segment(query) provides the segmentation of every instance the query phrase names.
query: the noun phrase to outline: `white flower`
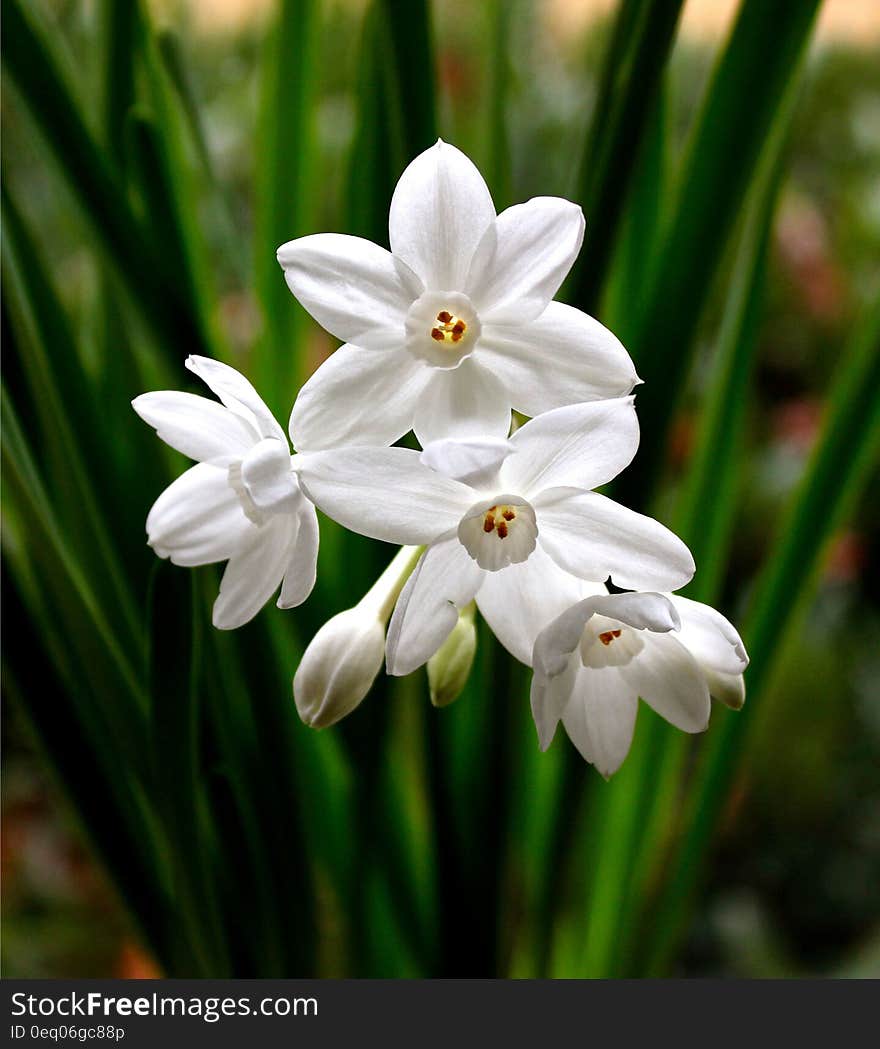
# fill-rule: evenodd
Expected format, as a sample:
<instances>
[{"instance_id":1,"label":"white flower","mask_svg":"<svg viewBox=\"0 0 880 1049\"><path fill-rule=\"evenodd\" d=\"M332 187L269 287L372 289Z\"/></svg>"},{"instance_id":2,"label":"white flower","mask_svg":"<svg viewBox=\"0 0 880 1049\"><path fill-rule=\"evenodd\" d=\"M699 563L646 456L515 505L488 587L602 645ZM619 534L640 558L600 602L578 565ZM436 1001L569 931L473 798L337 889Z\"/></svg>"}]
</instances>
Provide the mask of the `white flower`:
<instances>
[{"instance_id":1,"label":"white flower","mask_svg":"<svg viewBox=\"0 0 880 1049\"><path fill-rule=\"evenodd\" d=\"M488 188L476 167L457 148L440 141L407 166L393 194L389 222L391 252L360 238L335 234L317 234L286 243L277 252L290 290L320 324L344 342L301 389L290 419L291 438L299 451L351 445L391 444L412 428L422 445L443 437L507 436L512 407L530 417L563 405L629 393L638 380L630 358L615 336L592 318L553 299L581 246L585 223L579 206L560 198L538 197L496 215Z\"/></svg>"},{"instance_id":2,"label":"white flower","mask_svg":"<svg viewBox=\"0 0 880 1049\"><path fill-rule=\"evenodd\" d=\"M217 394L223 404L185 392L165 391L141 394L131 404L167 444L198 462L165 490L152 507L146 522L148 541L158 555L186 567L228 560L213 611L213 624L220 629L232 629L250 621L281 584L278 607L291 608L306 600L315 582L319 535L315 508L300 490L285 433L248 381L231 367L204 357L190 356L185 364Z\"/></svg>"},{"instance_id":3,"label":"white flower","mask_svg":"<svg viewBox=\"0 0 880 1049\"><path fill-rule=\"evenodd\" d=\"M358 605L336 615L323 625L306 648L293 680L294 699L301 719L313 728L329 727L353 711L365 697L383 664L385 649L385 626L404 583L412 571L420 552L417 548L404 547Z\"/></svg>"},{"instance_id":4,"label":"white flower","mask_svg":"<svg viewBox=\"0 0 880 1049\"><path fill-rule=\"evenodd\" d=\"M631 461L638 443L638 426L631 397L561 407L529 421L509 439L432 443L422 453L402 448L353 448L301 454L300 481L317 506L355 532L390 542L429 546L403 590L390 625L386 650L389 672L404 675L424 663L438 649L457 621L459 611L475 597L481 613L506 647L521 661L529 663L535 636L553 618L583 595L579 581L608 578L625 588L674 589L684 585L694 573L693 559L683 543L659 523L625 508L590 489L608 482Z\"/></svg>"},{"instance_id":5,"label":"white flower","mask_svg":"<svg viewBox=\"0 0 880 1049\"><path fill-rule=\"evenodd\" d=\"M706 605L670 594L644 593L609 594L597 584L593 594L564 612L540 633L534 645L531 705L542 750L547 750L560 719L581 755L607 777L617 770L631 747L639 696L672 725L688 733L702 732L708 725L711 695L738 710L745 697L743 673L749 661L738 633L720 613Z\"/></svg>"}]
</instances>

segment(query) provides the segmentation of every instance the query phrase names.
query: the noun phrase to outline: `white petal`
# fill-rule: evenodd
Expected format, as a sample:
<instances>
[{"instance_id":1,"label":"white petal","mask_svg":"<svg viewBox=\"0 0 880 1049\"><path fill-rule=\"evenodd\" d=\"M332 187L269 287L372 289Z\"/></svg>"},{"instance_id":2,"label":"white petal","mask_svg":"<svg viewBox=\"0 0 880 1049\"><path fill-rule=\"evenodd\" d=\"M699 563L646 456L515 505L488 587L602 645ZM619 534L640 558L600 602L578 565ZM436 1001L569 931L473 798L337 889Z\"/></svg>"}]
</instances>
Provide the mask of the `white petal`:
<instances>
[{"instance_id":1,"label":"white petal","mask_svg":"<svg viewBox=\"0 0 880 1049\"><path fill-rule=\"evenodd\" d=\"M640 654L624 667L618 668L626 680L655 711L677 728L689 733L702 732L708 725L710 710L709 692L702 673L695 660L680 642L670 634L650 633L645 635L645 644Z\"/></svg>"},{"instance_id":2,"label":"white petal","mask_svg":"<svg viewBox=\"0 0 880 1049\"><path fill-rule=\"evenodd\" d=\"M628 395L639 380L630 357L618 339L605 327L588 315L563 303L551 302L535 321L521 326L484 325L479 344L479 359L505 383L515 409L529 416L536 416L560 406Z\"/></svg>"},{"instance_id":3,"label":"white petal","mask_svg":"<svg viewBox=\"0 0 880 1049\"><path fill-rule=\"evenodd\" d=\"M628 509L594 492L583 493L572 489L552 489L533 499L539 528L538 542L563 568L585 579L605 579L610 576L615 584L623 588L645 590L670 590L683 586L694 575L695 567L690 551L681 540L657 521Z\"/></svg>"},{"instance_id":4,"label":"white petal","mask_svg":"<svg viewBox=\"0 0 880 1049\"><path fill-rule=\"evenodd\" d=\"M579 645L587 622L595 614L624 623L636 629L663 632L679 629L680 620L672 604L666 596L654 593L608 594L605 587L597 585L597 592L567 609L541 632L534 645L534 666L547 676L553 676L562 672L567 658Z\"/></svg>"},{"instance_id":5,"label":"white petal","mask_svg":"<svg viewBox=\"0 0 880 1049\"><path fill-rule=\"evenodd\" d=\"M159 557L169 557L173 563L184 566L196 566L226 560L256 527L245 516L237 496L229 484L227 468L199 463L185 472L160 495L149 512L146 524L149 543Z\"/></svg>"},{"instance_id":6,"label":"white petal","mask_svg":"<svg viewBox=\"0 0 880 1049\"><path fill-rule=\"evenodd\" d=\"M442 438L506 437L510 428L510 399L502 383L490 372L471 359L465 359L455 370L432 369L431 377L416 405L413 421L413 428L422 446Z\"/></svg>"},{"instance_id":7,"label":"white petal","mask_svg":"<svg viewBox=\"0 0 880 1049\"><path fill-rule=\"evenodd\" d=\"M319 542L319 528L316 512L311 503L304 502L304 506L297 516L295 527L288 553L288 559L277 606L283 609L295 607L303 603L308 597L313 589L316 577Z\"/></svg>"},{"instance_id":8,"label":"white petal","mask_svg":"<svg viewBox=\"0 0 880 1049\"><path fill-rule=\"evenodd\" d=\"M234 629L250 621L271 597L281 582L288 564L291 535L295 528L295 516L287 514L273 515L266 524L254 529L230 559L222 577L219 594L213 606L213 625L219 629Z\"/></svg>"},{"instance_id":9,"label":"white petal","mask_svg":"<svg viewBox=\"0 0 880 1049\"><path fill-rule=\"evenodd\" d=\"M534 644L533 657L534 675L532 687L532 710L542 749L546 750L552 740L557 724L565 709L567 696L572 693L575 670L582 662L574 653L581 643L585 626L594 614L627 624L639 630L667 631L678 627L679 620L670 602L663 595L636 593L609 595L604 586L595 583L595 593L567 609L540 632Z\"/></svg>"},{"instance_id":10,"label":"white petal","mask_svg":"<svg viewBox=\"0 0 880 1049\"><path fill-rule=\"evenodd\" d=\"M500 470L506 487L527 496L554 487L574 487L588 490L608 482L630 463L638 447L639 431L633 396L566 406L546 413L531 420L514 433L510 441L513 451Z\"/></svg>"},{"instance_id":11,"label":"white petal","mask_svg":"<svg viewBox=\"0 0 880 1049\"><path fill-rule=\"evenodd\" d=\"M461 518L473 502L474 492L466 486L435 472L420 462L418 451L400 448L349 448L298 455L301 485L308 497L329 516L351 530L370 537L403 545L420 545L432 542L441 535L456 529Z\"/></svg>"},{"instance_id":12,"label":"white petal","mask_svg":"<svg viewBox=\"0 0 880 1049\"><path fill-rule=\"evenodd\" d=\"M154 428L161 439L181 453L194 460L223 466L242 458L259 439L259 433L240 417L221 405L206 398L179 391L158 391L144 394L134 399L132 405L138 415Z\"/></svg>"},{"instance_id":13,"label":"white petal","mask_svg":"<svg viewBox=\"0 0 880 1049\"><path fill-rule=\"evenodd\" d=\"M494 228L485 234L474 256L464 289L476 306L484 323L522 324L535 319L543 312L558 290L580 249L584 237L585 221L579 206L561 198L538 197L509 208L498 216Z\"/></svg>"},{"instance_id":14,"label":"white petal","mask_svg":"<svg viewBox=\"0 0 880 1049\"><path fill-rule=\"evenodd\" d=\"M681 630L677 638L691 653L703 668L727 675L741 675L748 664L748 656L739 634L730 622L719 612L711 606L669 593L669 598L679 613L681 620Z\"/></svg>"},{"instance_id":15,"label":"white petal","mask_svg":"<svg viewBox=\"0 0 880 1049\"><path fill-rule=\"evenodd\" d=\"M488 486L497 487L500 467L512 449L507 438L486 438L464 440L443 439L427 444L420 456L421 462L446 476L460 481L478 489Z\"/></svg>"},{"instance_id":16,"label":"white petal","mask_svg":"<svg viewBox=\"0 0 880 1049\"><path fill-rule=\"evenodd\" d=\"M398 676L406 675L425 663L439 649L458 621L459 611L471 601L479 588L484 575L455 537L432 545L422 557L400 594L389 626L386 644L386 658L388 673Z\"/></svg>"},{"instance_id":17,"label":"white petal","mask_svg":"<svg viewBox=\"0 0 880 1049\"><path fill-rule=\"evenodd\" d=\"M261 441L250 450L241 464L241 477L244 488L258 510L277 512L295 513L303 501L296 476L291 467L291 457L287 441L270 437Z\"/></svg>"},{"instance_id":18,"label":"white petal","mask_svg":"<svg viewBox=\"0 0 880 1049\"><path fill-rule=\"evenodd\" d=\"M527 665L531 664L533 646L538 635L548 624L566 609L585 596L586 585L556 565L538 546L524 563L514 564L495 572L487 573L477 598L477 604L481 614L504 647L517 659Z\"/></svg>"},{"instance_id":19,"label":"white petal","mask_svg":"<svg viewBox=\"0 0 880 1049\"><path fill-rule=\"evenodd\" d=\"M702 670L711 696L733 710L739 710L743 707L745 700L745 684L743 674L732 675L720 673L703 666Z\"/></svg>"},{"instance_id":20,"label":"white petal","mask_svg":"<svg viewBox=\"0 0 880 1049\"><path fill-rule=\"evenodd\" d=\"M580 668L572 697L564 713L562 720L570 739L585 759L594 765L601 774L607 778L617 771L630 749L635 725L638 703L636 694L620 674L619 667L609 667L602 669Z\"/></svg>"},{"instance_id":21,"label":"white petal","mask_svg":"<svg viewBox=\"0 0 880 1049\"><path fill-rule=\"evenodd\" d=\"M324 362L300 390L290 417L290 437L299 452L338 447L392 444L410 430L417 401L433 373L404 350L377 351L344 344Z\"/></svg>"},{"instance_id":22,"label":"white petal","mask_svg":"<svg viewBox=\"0 0 880 1049\"><path fill-rule=\"evenodd\" d=\"M377 349L393 349L401 346L405 340L404 327L407 310L423 289L421 283L409 269L385 249L364 239L340 234L315 234L286 243L278 249L277 256L289 288L306 310L328 331L342 341Z\"/></svg>"},{"instance_id":23,"label":"white petal","mask_svg":"<svg viewBox=\"0 0 880 1049\"><path fill-rule=\"evenodd\" d=\"M185 360L185 366L204 381L228 409L248 422L264 438L273 437L286 444L286 437L281 427L251 384L242 374L224 363L203 356L191 355Z\"/></svg>"},{"instance_id":24,"label":"white petal","mask_svg":"<svg viewBox=\"0 0 880 1049\"><path fill-rule=\"evenodd\" d=\"M553 739L558 723L570 701L578 675L580 661L570 654L565 659L557 674L551 677L545 675L536 668L530 688L530 706L538 735L540 750L546 751Z\"/></svg>"},{"instance_id":25,"label":"white petal","mask_svg":"<svg viewBox=\"0 0 880 1049\"><path fill-rule=\"evenodd\" d=\"M395 189L391 203L389 219L390 242L393 253L418 274L429 289L453 291L462 290L473 254L485 231L495 220L495 211L489 190L478 170L468 158L452 145L440 141L415 158L404 171Z\"/></svg>"}]
</instances>

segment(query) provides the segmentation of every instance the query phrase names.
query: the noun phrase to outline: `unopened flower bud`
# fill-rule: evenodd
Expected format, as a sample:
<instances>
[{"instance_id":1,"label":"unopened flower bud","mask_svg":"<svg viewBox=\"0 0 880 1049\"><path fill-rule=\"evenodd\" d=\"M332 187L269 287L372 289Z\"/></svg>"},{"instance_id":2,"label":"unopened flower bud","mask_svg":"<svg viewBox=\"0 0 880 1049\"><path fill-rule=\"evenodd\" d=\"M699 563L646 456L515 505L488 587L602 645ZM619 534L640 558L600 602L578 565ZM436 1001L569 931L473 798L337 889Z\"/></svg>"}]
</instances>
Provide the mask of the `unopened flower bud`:
<instances>
[{"instance_id":1,"label":"unopened flower bud","mask_svg":"<svg viewBox=\"0 0 880 1049\"><path fill-rule=\"evenodd\" d=\"M477 644L477 638L474 620L474 605L472 601L459 615L458 621L452 631L438 651L428 661L427 668L431 702L436 707L441 707L451 704L461 693L468 679L474 660Z\"/></svg>"},{"instance_id":2,"label":"unopened flower bud","mask_svg":"<svg viewBox=\"0 0 880 1049\"><path fill-rule=\"evenodd\" d=\"M352 712L366 696L384 662L385 629L392 610L401 590L416 564L422 548L403 547L370 590L356 606L339 613L322 626L306 648L293 680L294 699L301 719L314 729L328 727Z\"/></svg>"},{"instance_id":3,"label":"unopened flower bud","mask_svg":"<svg viewBox=\"0 0 880 1049\"><path fill-rule=\"evenodd\" d=\"M385 627L376 614L359 606L339 613L322 626L306 649L293 680L294 696L298 712L305 723L315 728L323 728L335 723L355 709L367 694L383 663L384 657Z\"/></svg>"}]
</instances>

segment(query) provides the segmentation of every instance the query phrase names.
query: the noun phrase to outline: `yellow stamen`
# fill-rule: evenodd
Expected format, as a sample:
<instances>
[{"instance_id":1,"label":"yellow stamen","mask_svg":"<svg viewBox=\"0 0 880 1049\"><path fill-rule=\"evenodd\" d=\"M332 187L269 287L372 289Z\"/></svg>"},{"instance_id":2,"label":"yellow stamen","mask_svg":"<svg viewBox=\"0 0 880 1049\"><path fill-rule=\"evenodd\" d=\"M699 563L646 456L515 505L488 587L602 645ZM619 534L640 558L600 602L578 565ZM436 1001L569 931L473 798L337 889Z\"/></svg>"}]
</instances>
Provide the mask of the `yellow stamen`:
<instances>
[{"instance_id":1,"label":"yellow stamen","mask_svg":"<svg viewBox=\"0 0 880 1049\"><path fill-rule=\"evenodd\" d=\"M468 329L465 321L446 310L442 310L436 315L437 325L431 329L431 336L435 341L447 343L457 343L462 339Z\"/></svg>"},{"instance_id":2,"label":"yellow stamen","mask_svg":"<svg viewBox=\"0 0 880 1049\"><path fill-rule=\"evenodd\" d=\"M488 534L495 532L500 540L507 537L509 533L508 523L516 519L516 511L511 507L506 505L500 506L495 505L489 508L485 513L483 521L483 531Z\"/></svg>"}]
</instances>

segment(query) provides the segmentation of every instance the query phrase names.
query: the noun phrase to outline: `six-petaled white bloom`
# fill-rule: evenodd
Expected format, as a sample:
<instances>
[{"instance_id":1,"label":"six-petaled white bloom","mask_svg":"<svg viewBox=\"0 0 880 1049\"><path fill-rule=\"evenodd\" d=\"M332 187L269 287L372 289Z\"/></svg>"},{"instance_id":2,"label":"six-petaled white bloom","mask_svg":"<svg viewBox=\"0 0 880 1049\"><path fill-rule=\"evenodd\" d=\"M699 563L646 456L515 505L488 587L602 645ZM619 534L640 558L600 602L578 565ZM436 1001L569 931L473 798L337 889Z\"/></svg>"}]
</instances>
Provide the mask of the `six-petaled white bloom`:
<instances>
[{"instance_id":1,"label":"six-petaled white bloom","mask_svg":"<svg viewBox=\"0 0 880 1049\"><path fill-rule=\"evenodd\" d=\"M353 448L301 454L300 482L318 507L351 530L385 541L429 547L401 593L389 629L385 655L390 674L406 674L427 661L454 627L460 610L475 597L481 614L512 653L528 663L536 631L571 602L569 576L587 580L610 578L625 588L676 589L690 580L695 567L688 548L664 526L591 490L613 479L631 460L638 446L638 426L631 396L558 408L529 421L508 440L438 441L421 452L400 448Z\"/></svg>"},{"instance_id":2,"label":"six-petaled white bloom","mask_svg":"<svg viewBox=\"0 0 880 1049\"><path fill-rule=\"evenodd\" d=\"M670 594L644 593L609 594L597 584L593 594L566 610L540 633L534 645L531 705L542 750L548 748L560 719L578 751L606 777L616 772L631 747L639 696L675 727L692 734L707 728L711 696L738 710L745 699L743 674L749 660L739 634L721 614L707 605Z\"/></svg>"},{"instance_id":3,"label":"six-petaled white bloom","mask_svg":"<svg viewBox=\"0 0 880 1049\"><path fill-rule=\"evenodd\" d=\"M530 417L567 404L628 394L639 380L629 357L615 336L590 316L553 299L581 247L585 225L580 207L561 198L537 197L497 215L487 186L473 163L456 148L441 141L411 162L398 182L389 210L390 251L363 239L339 234L318 234L291 241L277 251L291 292L322 326L345 343L317 371L299 393L290 420L290 435L299 452L349 445L391 444L412 428L422 445L441 438L508 435L511 407Z\"/></svg>"},{"instance_id":4,"label":"six-petaled white bloom","mask_svg":"<svg viewBox=\"0 0 880 1049\"><path fill-rule=\"evenodd\" d=\"M205 357L189 356L185 365L205 382L223 403L179 391L159 391L138 396L131 404L167 444L198 462L168 487L156 501L147 518L148 541L158 555L186 567L228 561L213 610L213 625L228 630L249 622L281 584L278 607L291 608L305 601L314 586L319 536L315 508L300 490L285 433L249 382L233 368Z\"/></svg>"}]
</instances>

